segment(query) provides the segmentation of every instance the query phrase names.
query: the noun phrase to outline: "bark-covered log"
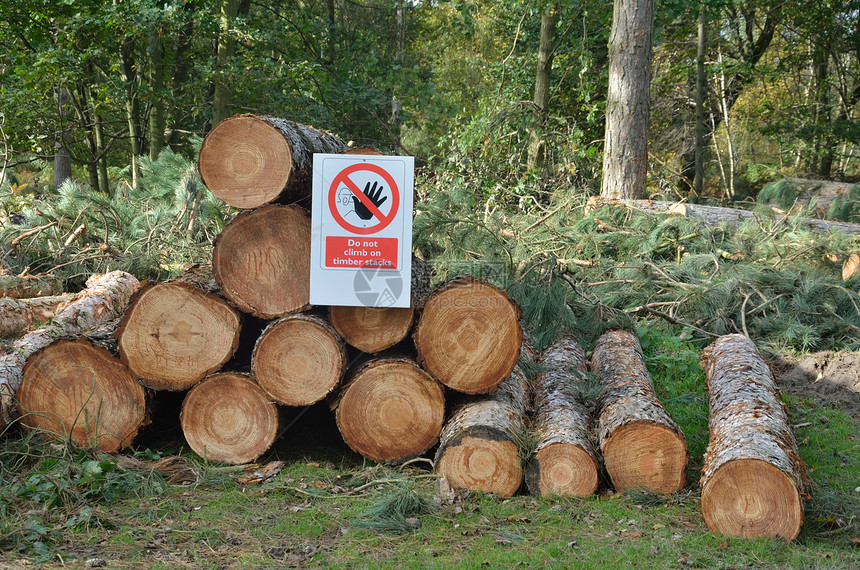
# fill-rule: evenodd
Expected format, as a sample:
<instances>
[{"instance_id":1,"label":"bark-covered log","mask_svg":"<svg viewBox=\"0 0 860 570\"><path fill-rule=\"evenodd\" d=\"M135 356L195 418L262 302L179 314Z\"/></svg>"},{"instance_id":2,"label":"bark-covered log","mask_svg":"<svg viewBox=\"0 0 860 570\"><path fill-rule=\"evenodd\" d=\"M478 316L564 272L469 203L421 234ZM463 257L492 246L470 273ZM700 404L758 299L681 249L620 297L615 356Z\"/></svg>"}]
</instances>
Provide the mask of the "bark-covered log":
<instances>
[{"instance_id":1,"label":"bark-covered log","mask_svg":"<svg viewBox=\"0 0 860 570\"><path fill-rule=\"evenodd\" d=\"M0 298L0 337L5 339L19 337L27 332L40 323L46 323L52 318L63 304L72 301L75 297L74 293L56 296L25 298L18 299L14 298Z\"/></svg>"},{"instance_id":2,"label":"bark-covered log","mask_svg":"<svg viewBox=\"0 0 860 570\"><path fill-rule=\"evenodd\" d=\"M572 338L561 338L545 350L539 362L541 370L535 383L533 407L535 414L533 428L537 441L534 454L530 459L526 469L525 480L530 492L534 495L553 495L586 496L593 494L598 486L599 460L593 444L594 435L589 412L579 399L577 387L583 382L586 368L585 353L579 344Z\"/></svg>"},{"instance_id":3,"label":"bark-covered log","mask_svg":"<svg viewBox=\"0 0 860 570\"><path fill-rule=\"evenodd\" d=\"M429 292L430 272L429 266L422 260L413 255L411 271L411 306L407 308L342 306L329 306L329 320L346 343L366 353L375 354L394 346L404 340L412 330L415 311L422 307Z\"/></svg>"},{"instance_id":4,"label":"bark-covered log","mask_svg":"<svg viewBox=\"0 0 860 570\"><path fill-rule=\"evenodd\" d=\"M701 509L706 524L712 532L733 536L750 537L767 536L793 540L799 534L803 520L803 498L808 485L788 415L770 369L748 337L736 334L720 337L702 352L702 365L706 373L710 412L709 428L710 438L704 461L701 483Z\"/></svg>"},{"instance_id":5,"label":"bark-covered log","mask_svg":"<svg viewBox=\"0 0 860 570\"><path fill-rule=\"evenodd\" d=\"M239 313L220 296L207 292L186 281L177 280L163 283L145 282L133 296L117 328L116 336L121 359L144 386L157 390L179 391L188 389L208 375L216 371L232 357L238 345L241 323Z\"/></svg>"},{"instance_id":6,"label":"bark-covered log","mask_svg":"<svg viewBox=\"0 0 860 570\"><path fill-rule=\"evenodd\" d=\"M0 428L4 427L12 418L14 414L13 398L21 382L21 375L26 359L58 338L78 336L120 316L126 307L130 298L139 285L138 279L129 274L118 270L107 274L91 276L84 291L80 293L76 301L70 303L57 313L49 324L24 336L7 349L5 354L0 355Z\"/></svg>"},{"instance_id":7,"label":"bark-covered log","mask_svg":"<svg viewBox=\"0 0 860 570\"><path fill-rule=\"evenodd\" d=\"M205 137L198 158L198 166L202 181L215 196L232 206L243 209L253 209L279 199L290 202L307 198L311 193L313 153L342 153L347 147L343 141L330 133L280 118L245 114L235 116L219 123Z\"/></svg>"},{"instance_id":8,"label":"bark-covered log","mask_svg":"<svg viewBox=\"0 0 860 570\"><path fill-rule=\"evenodd\" d=\"M510 375L518 360L523 337L519 321L521 310L502 290L485 281L467 277L452 280L429 295L419 318L413 336L421 364L433 377L454 390L469 394L490 393Z\"/></svg>"},{"instance_id":9,"label":"bark-covered log","mask_svg":"<svg viewBox=\"0 0 860 570\"><path fill-rule=\"evenodd\" d=\"M62 441L69 441L78 446L114 452L129 446L140 428L148 422L146 391L122 363L108 351L82 337L74 340L59 340L48 345L29 357L23 369L21 385L16 395L21 424L43 436Z\"/></svg>"},{"instance_id":10,"label":"bark-covered log","mask_svg":"<svg viewBox=\"0 0 860 570\"><path fill-rule=\"evenodd\" d=\"M523 480L523 470L519 445L525 433L525 417L530 395L527 380L519 367L515 367L510 375L501 383L493 394L469 397L456 407L447 421L440 436L440 444L435 456L436 471L447 479L450 485L456 488L493 493L500 497L510 497L519 489Z\"/></svg>"},{"instance_id":11,"label":"bark-covered log","mask_svg":"<svg viewBox=\"0 0 860 570\"><path fill-rule=\"evenodd\" d=\"M645 200L615 200L599 197L593 197L588 200L586 211L593 211L601 207L607 206L624 207L651 214L674 214L697 219L709 226L713 226L723 223L738 225L756 218L757 214L753 212L738 209L695 204ZM805 218L791 217L791 221L809 230L821 233L830 233L834 231L838 231L851 235L860 235L860 224Z\"/></svg>"},{"instance_id":12,"label":"bark-covered log","mask_svg":"<svg viewBox=\"0 0 860 570\"><path fill-rule=\"evenodd\" d=\"M220 372L206 378L191 389L183 401L180 416L180 424L186 440L195 453L208 461L230 464L243 464L255 460L270 448L278 435L279 413L277 406L252 378L247 375L229 372Z\"/></svg>"},{"instance_id":13,"label":"bark-covered log","mask_svg":"<svg viewBox=\"0 0 860 570\"><path fill-rule=\"evenodd\" d=\"M688 455L683 434L657 398L638 338L630 332L617 330L604 333L598 340L591 359L591 368L603 389L597 407L597 436L607 471L616 489L620 491L638 488L658 493L675 493L684 487Z\"/></svg>"},{"instance_id":14,"label":"bark-covered log","mask_svg":"<svg viewBox=\"0 0 860 570\"><path fill-rule=\"evenodd\" d=\"M212 261L216 280L222 290L222 295L242 311L267 320L304 310L309 304L310 244L310 219L305 210L296 206L268 205L255 210L240 213L224 228L215 241Z\"/></svg>"},{"instance_id":15,"label":"bark-covered log","mask_svg":"<svg viewBox=\"0 0 860 570\"><path fill-rule=\"evenodd\" d=\"M258 338L252 355L251 366L253 376L262 388L279 404L290 406L306 406L322 400L337 387L346 369L347 357L344 343L332 326L324 319L315 315L299 314L284 317L269 324Z\"/></svg>"},{"instance_id":16,"label":"bark-covered log","mask_svg":"<svg viewBox=\"0 0 860 570\"><path fill-rule=\"evenodd\" d=\"M62 282L56 277L49 275L26 276L4 275L0 275L0 298L5 297L16 299L57 296L63 293Z\"/></svg>"},{"instance_id":17,"label":"bark-covered log","mask_svg":"<svg viewBox=\"0 0 860 570\"><path fill-rule=\"evenodd\" d=\"M402 463L421 454L437 442L444 421L445 403L443 388L412 360L404 357L382 357L369 360L351 371L335 406L337 426L344 440L350 448L370 460L390 464Z\"/></svg>"}]
</instances>

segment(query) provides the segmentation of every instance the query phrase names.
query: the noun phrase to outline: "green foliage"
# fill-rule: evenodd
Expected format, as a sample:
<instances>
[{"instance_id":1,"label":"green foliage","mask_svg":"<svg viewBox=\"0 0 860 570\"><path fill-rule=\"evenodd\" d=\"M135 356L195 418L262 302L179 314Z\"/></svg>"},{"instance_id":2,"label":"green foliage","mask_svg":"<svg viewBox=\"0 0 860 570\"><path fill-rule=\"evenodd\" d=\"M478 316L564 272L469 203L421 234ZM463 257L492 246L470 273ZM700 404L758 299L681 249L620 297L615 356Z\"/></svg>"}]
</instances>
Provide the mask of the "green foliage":
<instances>
[{"instance_id":1,"label":"green foliage","mask_svg":"<svg viewBox=\"0 0 860 570\"><path fill-rule=\"evenodd\" d=\"M860 223L860 185L852 185L847 192L840 194L832 203L827 213L827 218L830 219L854 223Z\"/></svg>"},{"instance_id":2,"label":"green foliage","mask_svg":"<svg viewBox=\"0 0 860 570\"><path fill-rule=\"evenodd\" d=\"M362 511L352 524L358 528L365 528L377 531L397 534L407 532L414 529L419 524L417 517L431 513L436 510L436 506L430 498L416 491L414 483L410 481L402 484L397 484L393 490L379 499Z\"/></svg>"}]
</instances>

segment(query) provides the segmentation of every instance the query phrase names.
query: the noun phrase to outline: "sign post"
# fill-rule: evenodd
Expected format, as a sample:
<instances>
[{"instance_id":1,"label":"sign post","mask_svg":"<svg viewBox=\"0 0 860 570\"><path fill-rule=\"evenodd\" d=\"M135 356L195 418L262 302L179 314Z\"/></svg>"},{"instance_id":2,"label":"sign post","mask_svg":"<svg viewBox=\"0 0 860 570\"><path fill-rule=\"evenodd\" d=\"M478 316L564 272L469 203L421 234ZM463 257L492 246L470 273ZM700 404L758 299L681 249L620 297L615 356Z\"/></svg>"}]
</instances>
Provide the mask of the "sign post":
<instances>
[{"instance_id":1,"label":"sign post","mask_svg":"<svg viewBox=\"0 0 860 570\"><path fill-rule=\"evenodd\" d=\"M366 155L314 154L313 174L310 297L310 304L379 307L410 307L411 248L414 172L413 157Z\"/></svg>"}]
</instances>

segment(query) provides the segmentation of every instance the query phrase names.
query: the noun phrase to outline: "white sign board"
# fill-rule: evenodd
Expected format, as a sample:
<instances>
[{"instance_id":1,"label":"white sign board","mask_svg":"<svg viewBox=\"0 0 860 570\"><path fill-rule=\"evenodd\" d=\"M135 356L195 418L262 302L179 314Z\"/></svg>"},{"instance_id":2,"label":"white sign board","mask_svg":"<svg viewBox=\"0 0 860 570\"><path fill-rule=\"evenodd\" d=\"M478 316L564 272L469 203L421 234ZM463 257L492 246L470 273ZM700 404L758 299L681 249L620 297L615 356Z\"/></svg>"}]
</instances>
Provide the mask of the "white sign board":
<instances>
[{"instance_id":1,"label":"white sign board","mask_svg":"<svg viewBox=\"0 0 860 570\"><path fill-rule=\"evenodd\" d=\"M316 305L362 306L372 307L409 307L411 298L411 266L414 157L364 155L314 154L313 176L310 293L310 303Z\"/></svg>"}]
</instances>

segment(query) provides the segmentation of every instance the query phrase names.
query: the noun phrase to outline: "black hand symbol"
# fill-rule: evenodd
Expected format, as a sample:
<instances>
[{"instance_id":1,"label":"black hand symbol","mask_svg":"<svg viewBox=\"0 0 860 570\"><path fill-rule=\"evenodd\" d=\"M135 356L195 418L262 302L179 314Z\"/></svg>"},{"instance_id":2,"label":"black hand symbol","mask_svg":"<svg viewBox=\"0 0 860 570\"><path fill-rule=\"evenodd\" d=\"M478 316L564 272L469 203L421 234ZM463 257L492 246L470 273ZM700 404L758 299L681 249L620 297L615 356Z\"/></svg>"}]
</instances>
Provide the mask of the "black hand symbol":
<instances>
[{"instance_id":1,"label":"black hand symbol","mask_svg":"<svg viewBox=\"0 0 860 570\"><path fill-rule=\"evenodd\" d=\"M364 193L371 202L378 208L387 200L387 196L381 196L384 189L380 184L377 190L378 182L373 182L372 189L370 181L365 185ZM353 195L352 198L354 205L354 210L361 220L369 220L373 217L373 213L361 202L357 196Z\"/></svg>"}]
</instances>

